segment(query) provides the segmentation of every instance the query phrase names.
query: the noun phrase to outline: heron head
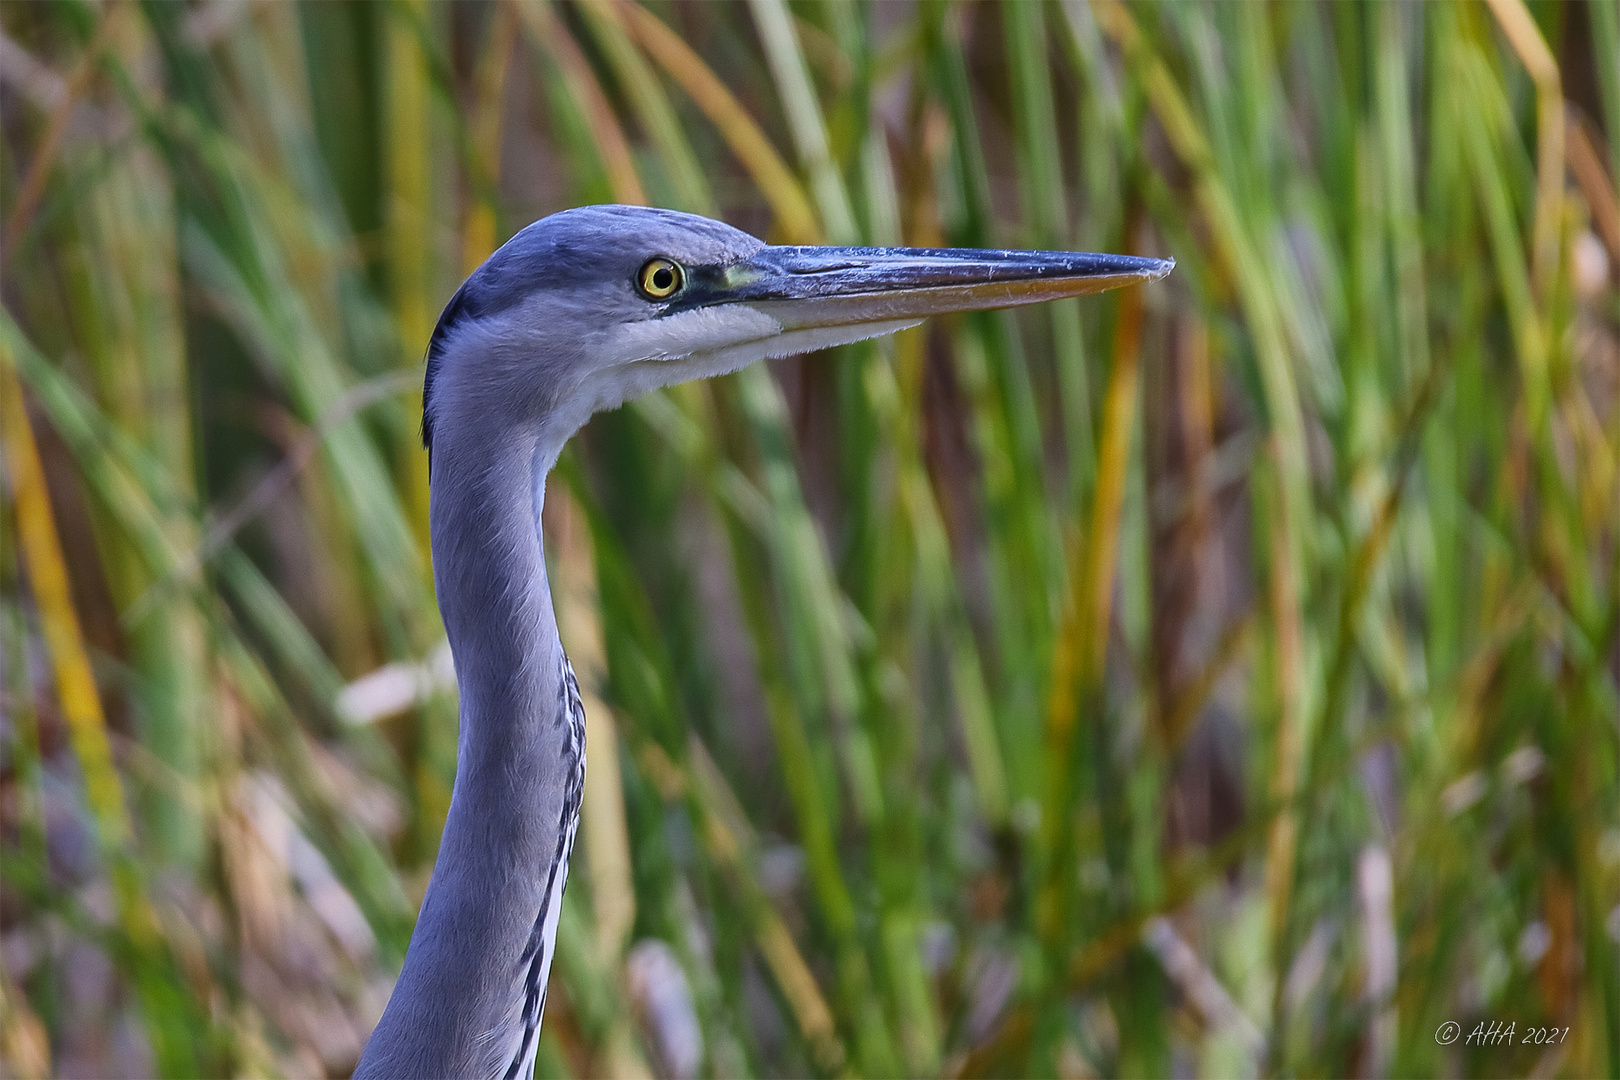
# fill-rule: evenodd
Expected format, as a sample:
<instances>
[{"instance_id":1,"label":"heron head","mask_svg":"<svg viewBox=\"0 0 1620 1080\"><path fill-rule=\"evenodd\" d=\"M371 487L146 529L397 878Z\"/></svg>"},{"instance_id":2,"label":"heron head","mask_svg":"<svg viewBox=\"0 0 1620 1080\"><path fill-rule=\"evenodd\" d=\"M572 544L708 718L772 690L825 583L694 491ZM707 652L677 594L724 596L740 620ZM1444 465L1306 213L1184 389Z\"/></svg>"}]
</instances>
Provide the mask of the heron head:
<instances>
[{"instance_id":1,"label":"heron head","mask_svg":"<svg viewBox=\"0 0 1620 1080\"><path fill-rule=\"evenodd\" d=\"M772 246L725 224L687 213L631 206L593 206L556 213L521 230L471 275L445 308L429 347L424 399L423 439L431 452L436 428L452 398L466 417L554 423L564 439L594 413L660 387L735 370L761 359L796 354L894 332L936 313L1006 307L1095 292L1164 276L1174 261L1087 253L950 249Z\"/></svg>"}]
</instances>

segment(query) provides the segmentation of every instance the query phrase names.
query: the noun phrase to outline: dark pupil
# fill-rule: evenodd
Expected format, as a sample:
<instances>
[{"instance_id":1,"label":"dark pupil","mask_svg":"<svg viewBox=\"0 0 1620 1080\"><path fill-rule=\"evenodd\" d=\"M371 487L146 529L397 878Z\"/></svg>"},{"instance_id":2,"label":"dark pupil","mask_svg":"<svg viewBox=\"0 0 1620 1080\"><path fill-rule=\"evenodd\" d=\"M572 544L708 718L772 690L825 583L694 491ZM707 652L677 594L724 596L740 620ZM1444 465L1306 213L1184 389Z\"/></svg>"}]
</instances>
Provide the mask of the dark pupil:
<instances>
[{"instance_id":1,"label":"dark pupil","mask_svg":"<svg viewBox=\"0 0 1620 1080\"><path fill-rule=\"evenodd\" d=\"M673 283L673 273L667 268L659 268L653 273L652 280L655 288L661 291L670 288Z\"/></svg>"}]
</instances>

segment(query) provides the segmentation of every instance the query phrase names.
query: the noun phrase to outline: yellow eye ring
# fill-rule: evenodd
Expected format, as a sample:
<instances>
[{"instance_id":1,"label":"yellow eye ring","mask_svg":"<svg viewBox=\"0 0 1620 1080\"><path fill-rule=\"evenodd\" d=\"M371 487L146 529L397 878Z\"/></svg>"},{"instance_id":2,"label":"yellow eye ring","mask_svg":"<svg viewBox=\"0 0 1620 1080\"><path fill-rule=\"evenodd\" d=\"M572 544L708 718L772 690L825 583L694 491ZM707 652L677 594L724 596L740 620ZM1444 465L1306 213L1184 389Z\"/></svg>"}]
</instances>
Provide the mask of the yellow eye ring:
<instances>
[{"instance_id":1,"label":"yellow eye ring","mask_svg":"<svg viewBox=\"0 0 1620 1080\"><path fill-rule=\"evenodd\" d=\"M666 258L656 257L647 261L640 269L637 279L638 290L649 300L666 300L680 290L684 283L684 272L678 264Z\"/></svg>"}]
</instances>

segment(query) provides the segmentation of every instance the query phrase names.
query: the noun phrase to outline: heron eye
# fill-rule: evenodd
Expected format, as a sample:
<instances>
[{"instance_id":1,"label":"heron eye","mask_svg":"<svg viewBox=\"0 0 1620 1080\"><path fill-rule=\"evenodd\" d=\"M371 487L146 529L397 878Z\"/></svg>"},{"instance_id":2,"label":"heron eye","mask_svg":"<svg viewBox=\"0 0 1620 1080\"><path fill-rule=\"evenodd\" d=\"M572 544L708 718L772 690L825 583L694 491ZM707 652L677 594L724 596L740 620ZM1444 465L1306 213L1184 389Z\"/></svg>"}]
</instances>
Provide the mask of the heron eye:
<instances>
[{"instance_id":1,"label":"heron eye","mask_svg":"<svg viewBox=\"0 0 1620 1080\"><path fill-rule=\"evenodd\" d=\"M649 300L661 300L669 298L681 288L684 282L684 273L681 267L669 259L659 257L648 260L642 267L638 275L638 289Z\"/></svg>"}]
</instances>

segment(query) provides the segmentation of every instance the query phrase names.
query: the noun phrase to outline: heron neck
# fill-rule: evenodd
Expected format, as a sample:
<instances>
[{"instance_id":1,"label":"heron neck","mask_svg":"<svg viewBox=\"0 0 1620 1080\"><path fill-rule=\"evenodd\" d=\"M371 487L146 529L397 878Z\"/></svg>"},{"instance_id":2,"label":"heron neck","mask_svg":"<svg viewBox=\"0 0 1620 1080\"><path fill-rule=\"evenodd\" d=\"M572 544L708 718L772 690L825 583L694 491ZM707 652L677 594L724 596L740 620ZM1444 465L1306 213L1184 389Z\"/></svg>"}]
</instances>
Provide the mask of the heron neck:
<instances>
[{"instance_id":1,"label":"heron neck","mask_svg":"<svg viewBox=\"0 0 1620 1080\"><path fill-rule=\"evenodd\" d=\"M437 599L455 659L461 698L460 755L490 750L503 754L539 734L526 721L553 705L562 656L541 541L540 527L546 475L557 454L534 432L519 429L485 439L475 456L463 453L452 436L435 458L430 520ZM463 764L474 767L478 760L463 758Z\"/></svg>"},{"instance_id":2,"label":"heron neck","mask_svg":"<svg viewBox=\"0 0 1620 1080\"><path fill-rule=\"evenodd\" d=\"M565 705L563 664L539 533L544 479L557 453L541 429L494 431L469 423L443 426L435 441L430 519L438 600L454 656L460 692L460 727L455 784L439 852L398 985L362 1059L360 1072L371 1075L503 1075L513 1051L514 1018L523 1014L536 977L543 989L549 955L536 973L531 940L548 895L548 872L571 838L569 726L557 713Z\"/></svg>"}]
</instances>

